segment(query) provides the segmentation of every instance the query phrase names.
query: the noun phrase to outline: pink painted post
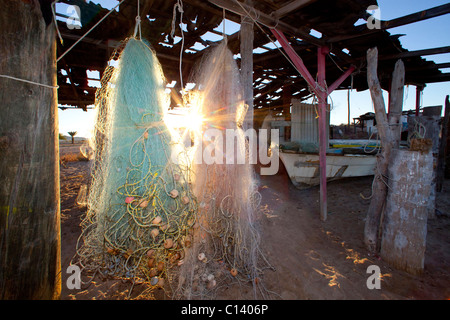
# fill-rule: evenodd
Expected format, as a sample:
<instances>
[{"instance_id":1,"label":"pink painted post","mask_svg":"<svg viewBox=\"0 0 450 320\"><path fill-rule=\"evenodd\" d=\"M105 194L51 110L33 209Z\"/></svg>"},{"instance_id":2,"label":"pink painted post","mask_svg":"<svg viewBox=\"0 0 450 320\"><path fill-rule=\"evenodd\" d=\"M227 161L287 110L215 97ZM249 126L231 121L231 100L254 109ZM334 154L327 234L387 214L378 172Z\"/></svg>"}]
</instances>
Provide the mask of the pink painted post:
<instances>
[{"instance_id":1,"label":"pink painted post","mask_svg":"<svg viewBox=\"0 0 450 320\"><path fill-rule=\"evenodd\" d=\"M327 184L326 163L327 141L328 133L326 129L327 113L327 100L328 94L326 90L326 76L325 59L329 51L328 47L318 47L318 87L319 94L318 98L319 104L319 148L320 170L320 217L323 222L327 219Z\"/></svg>"},{"instance_id":2,"label":"pink painted post","mask_svg":"<svg viewBox=\"0 0 450 320\"><path fill-rule=\"evenodd\" d=\"M271 29L271 31L283 48L292 61L295 66L301 75L306 81L312 90L317 94L315 89L316 85L315 81L307 69L302 60L297 54L288 41L284 34L276 29Z\"/></svg>"},{"instance_id":3,"label":"pink painted post","mask_svg":"<svg viewBox=\"0 0 450 320\"><path fill-rule=\"evenodd\" d=\"M320 182L320 214L321 220L325 221L327 218L327 191L326 168L326 154L328 145L327 116L327 98L330 93L339 87L346 78L355 70L355 66L352 66L329 87L326 87L325 60L326 56L329 52L329 48L325 46L318 48L318 79L317 83L310 74L303 62L289 43L287 39L282 32L275 29L270 30L277 39L299 72L307 82L311 90L317 95L319 102L319 136Z\"/></svg>"},{"instance_id":4,"label":"pink painted post","mask_svg":"<svg viewBox=\"0 0 450 320\"><path fill-rule=\"evenodd\" d=\"M336 80L333 84L328 87L328 95L329 95L342 84L342 82L350 76L356 68L356 67L352 65L349 69Z\"/></svg>"}]
</instances>

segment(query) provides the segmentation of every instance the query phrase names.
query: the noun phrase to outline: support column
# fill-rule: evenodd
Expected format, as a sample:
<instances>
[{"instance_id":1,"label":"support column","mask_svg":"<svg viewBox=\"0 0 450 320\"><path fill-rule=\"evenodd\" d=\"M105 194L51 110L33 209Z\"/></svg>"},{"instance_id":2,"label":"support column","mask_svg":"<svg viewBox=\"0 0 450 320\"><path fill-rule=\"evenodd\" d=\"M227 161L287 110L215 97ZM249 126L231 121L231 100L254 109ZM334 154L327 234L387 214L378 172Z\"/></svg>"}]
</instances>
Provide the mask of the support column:
<instances>
[{"instance_id":1,"label":"support column","mask_svg":"<svg viewBox=\"0 0 450 320\"><path fill-rule=\"evenodd\" d=\"M424 86L416 86L416 106L415 115L418 116L419 116L420 109L421 105L420 105L422 93L424 88Z\"/></svg>"},{"instance_id":2,"label":"support column","mask_svg":"<svg viewBox=\"0 0 450 320\"><path fill-rule=\"evenodd\" d=\"M329 94L339 87L346 78L352 74L355 69L355 66L350 66L339 78L326 88L325 60L326 56L329 52L329 48L325 46L318 48L318 82L316 83L304 64L302 60L296 53L283 33L275 29L270 30L280 43L283 48L292 61L298 71L306 81L310 87L311 91L315 93L319 100L319 130L320 156L319 154L320 162L320 216L323 221L325 221L327 217L327 200L326 177L326 153L328 145L328 131L326 127L327 121L327 98Z\"/></svg>"},{"instance_id":3,"label":"support column","mask_svg":"<svg viewBox=\"0 0 450 320\"><path fill-rule=\"evenodd\" d=\"M253 128L253 52L254 30L254 23L250 18L246 16L242 16L241 19L240 44L241 64L241 80L243 88L244 94L244 100L248 108L247 113L245 118L244 129Z\"/></svg>"},{"instance_id":4,"label":"support column","mask_svg":"<svg viewBox=\"0 0 450 320\"><path fill-rule=\"evenodd\" d=\"M2 113L0 117L0 182L0 299L59 299L61 286L60 245L59 165L57 95L57 89L0 77L0 97ZM21 1L12 1L0 0L1 9L0 16L0 74L51 86L56 86L56 49L55 26L52 21L50 2L41 2L37 0Z\"/></svg>"},{"instance_id":5,"label":"support column","mask_svg":"<svg viewBox=\"0 0 450 320\"><path fill-rule=\"evenodd\" d=\"M318 47L318 76L319 94L318 98L319 104L319 145L320 173L320 217L323 222L327 219L327 186L326 163L326 156L328 140L328 132L326 128L327 118L327 93L325 90L326 86L325 59L330 50L326 47Z\"/></svg>"}]
</instances>

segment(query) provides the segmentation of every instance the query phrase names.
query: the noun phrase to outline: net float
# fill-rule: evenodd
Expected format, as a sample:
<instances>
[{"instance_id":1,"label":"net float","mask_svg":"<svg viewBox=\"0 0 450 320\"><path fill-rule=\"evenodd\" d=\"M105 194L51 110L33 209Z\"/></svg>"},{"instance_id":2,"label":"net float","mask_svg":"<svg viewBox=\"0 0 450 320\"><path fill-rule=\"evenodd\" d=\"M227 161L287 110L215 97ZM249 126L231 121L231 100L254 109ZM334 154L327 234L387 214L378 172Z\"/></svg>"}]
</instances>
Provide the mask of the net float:
<instances>
[{"instance_id":1,"label":"net float","mask_svg":"<svg viewBox=\"0 0 450 320\"><path fill-rule=\"evenodd\" d=\"M203 261L205 258L206 260L206 255L203 253L199 253L198 258L198 260Z\"/></svg>"},{"instance_id":2,"label":"net float","mask_svg":"<svg viewBox=\"0 0 450 320\"><path fill-rule=\"evenodd\" d=\"M185 196L183 196L181 200L184 205L185 203L185 205L189 203L190 201L189 197Z\"/></svg>"},{"instance_id":3,"label":"net float","mask_svg":"<svg viewBox=\"0 0 450 320\"><path fill-rule=\"evenodd\" d=\"M149 204L147 200L144 200L139 203L139 207L144 208L146 208L148 205Z\"/></svg>"},{"instance_id":4,"label":"net float","mask_svg":"<svg viewBox=\"0 0 450 320\"><path fill-rule=\"evenodd\" d=\"M152 229L151 231L151 235L153 238L154 240L159 234L159 230L155 228L156 229Z\"/></svg>"},{"instance_id":5,"label":"net float","mask_svg":"<svg viewBox=\"0 0 450 320\"><path fill-rule=\"evenodd\" d=\"M155 217L152 221L152 224L156 224L155 225L159 224L162 220L163 219L159 216Z\"/></svg>"},{"instance_id":6,"label":"net float","mask_svg":"<svg viewBox=\"0 0 450 320\"><path fill-rule=\"evenodd\" d=\"M213 288L216 286L216 280L212 279L214 280L209 281L207 285L207 289L211 290Z\"/></svg>"},{"instance_id":7,"label":"net float","mask_svg":"<svg viewBox=\"0 0 450 320\"><path fill-rule=\"evenodd\" d=\"M164 242L164 245L165 249L169 249L173 247L173 240L169 238L170 239L166 239Z\"/></svg>"},{"instance_id":8,"label":"net float","mask_svg":"<svg viewBox=\"0 0 450 320\"><path fill-rule=\"evenodd\" d=\"M155 277L157 274L157 270L153 268L153 270L152 268L149 272L149 276L151 277Z\"/></svg>"},{"instance_id":9,"label":"net float","mask_svg":"<svg viewBox=\"0 0 450 320\"><path fill-rule=\"evenodd\" d=\"M125 199L125 203L129 204L133 202L134 201L134 197L126 197Z\"/></svg>"}]
</instances>

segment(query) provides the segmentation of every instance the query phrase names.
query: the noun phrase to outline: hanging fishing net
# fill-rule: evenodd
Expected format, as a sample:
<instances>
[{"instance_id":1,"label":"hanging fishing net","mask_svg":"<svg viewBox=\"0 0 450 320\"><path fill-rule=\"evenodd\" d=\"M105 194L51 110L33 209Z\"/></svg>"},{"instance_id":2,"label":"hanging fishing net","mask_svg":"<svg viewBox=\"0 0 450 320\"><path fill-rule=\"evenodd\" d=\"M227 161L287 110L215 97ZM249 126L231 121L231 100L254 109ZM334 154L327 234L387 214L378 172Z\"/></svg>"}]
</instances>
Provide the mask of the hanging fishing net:
<instances>
[{"instance_id":1,"label":"hanging fishing net","mask_svg":"<svg viewBox=\"0 0 450 320\"><path fill-rule=\"evenodd\" d=\"M144 41L129 38L112 56L119 64L107 68L101 80L102 85L96 96L97 120L93 137L93 155L92 180L88 195L86 216L82 222L82 232L77 247L78 262L92 280L97 273L105 277L117 277L148 284L149 288L162 287L168 296L178 299L211 299L216 297L219 289L234 283L245 284L254 289L254 297L266 297L261 278L264 268L270 267L260 251L260 237L258 225L260 196L255 181L254 173L248 158L249 147L242 125L246 111L241 90L239 69L225 41L204 55L191 77L191 81L196 83L196 89L183 96L184 104L199 121L190 121L190 138L195 143L187 149L177 131L165 120L171 99L164 93L165 81L161 67L154 53ZM233 141L231 150L222 149L229 142L230 136Z\"/></svg>"},{"instance_id":2,"label":"hanging fishing net","mask_svg":"<svg viewBox=\"0 0 450 320\"><path fill-rule=\"evenodd\" d=\"M268 266L260 250L260 236L258 226L260 195L257 191L254 173L248 158L249 147L242 126L246 111L244 104L239 69L225 40L205 54L201 61L191 76L190 82L196 84L196 89L185 95L185 104L191 108L191 112L202 115L202 127L192 133L194 144L192 155L193 187L198 203L198 210L196 222L193 228L192 246L186 250L183 264L178 272L178 285L174 297L192 299L208 299L216 296L218 290L233 282L252 286L254 290L254 298L261 297L260 293L265 294L261 282L262 269Z\"/></svg>"},{"instance_id":3,"label":"hanging fishing net","mask_svg":"<svg viewBox=\"0 0 450 320\"><path fill-rule=\"evenodd\" d=\"M113 56L119 62L116 67L109 66L102 78L102 87L98 90L96 98L97 118L93 140L95 158L92 170L92 179L87 202L87 214L81 225L82 233L77 246L77 257L84 273L93 276L100 274L105 277L119 277L148 283L152 286L167 287L168 274L184 257L184 246L188 244L189 231L194 223L197 210L197 202L189 187L190 169L171 160L177 149L169 130L164 120L170 101L164 92L165 81L161 67L154 53L144 41L129 38Z\"/></svg>"}]
</instances>

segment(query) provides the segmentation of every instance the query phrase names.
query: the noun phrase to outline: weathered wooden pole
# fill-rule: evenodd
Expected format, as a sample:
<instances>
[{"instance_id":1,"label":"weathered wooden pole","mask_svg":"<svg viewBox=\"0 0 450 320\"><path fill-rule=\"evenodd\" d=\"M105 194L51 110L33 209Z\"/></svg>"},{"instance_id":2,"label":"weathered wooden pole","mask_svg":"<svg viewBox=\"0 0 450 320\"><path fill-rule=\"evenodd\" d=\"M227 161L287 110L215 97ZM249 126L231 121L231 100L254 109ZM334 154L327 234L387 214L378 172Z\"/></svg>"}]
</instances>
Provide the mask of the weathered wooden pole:
<instances>
[{"instance_id":1,"label":"weathered wooden pole","mask_svg":"<svg viewBox=\"0 0 450 320\"><path fill-rule=\"evenodd\" d=\"M377 157L377 163L373 186L371 202L367 214L364 233L364 240L367 247L370 251L374 252L378 251L379 232L381 217L384 207L387 193L388 175L388 168L390 155L393 148L393 141L392 132L389 128L384 100L382 94L381 86L379 82L377 73L378 59L378 52L377 48L372 48L367 51L367 78L372 100L374 105L375 115L377 122L377 127L381 142L383 147L381 152Z\"/></svg>"},{"instance_id":2,"label":"weathered wooden pole","mask_svg":"<svg viewBox=\"0 0 450 320\"><path fill-rule=\"evenodd\" d=\"M439 141L438 162L436 172L437 172L436 191L441 193L445 174L445 156L448 151L446 148L448 136L448 127L450 115L450 102L449 97L447 94L445 102L444 117L442 118L441 131L441 136Z\"/></svg>"},{"instance_id":3,"label":"weathered wooden pole","mask_svg":"<svg viewBox=\"0 0 450 320\"><path fill-rule=\"evenodd\" d=\"M35 84L0 77L0 136L1 140L0 175L0 299L52 299L59 298L61 288L60 249L59 170L57 99L56 79L56 53L55 26L52 21L50 1L16 1L0 0L0 74L34 82Z\"/></svg>"},{"instance_id":4,"label":"weathered wooden pole","mask_svg":"<svg viewBox=\"0 0 450 320\"><path fill-rule=\"evenodd\" d=\"M422 86L416 86L416 101L415 112L415 116L419 116L421 104L421 100L422 94L424 87Z\"/></svg>"},{"instance_id":5,"label":"weathered wooden pole","mask_svg":"<svg viewBox=\"0 0 450 320\"><path fill-rule=\"evenodd\" d=\"M393 147L398 148L400 143L401 135L401 131L402 125L401 120L403 105L404 90L405 74L405 70L404 63L399 59L396 63L392 77L390 88L389 101L390 108L388 121L391 132Z\"/></svg>"},{"instance_id":6,"label":"weathered wooden pole","mask_svg":"<svg viewBox=\"0 0 450 320\"><path fill-rule=\"evenodd\" d=\"M326 47L318 47L318 77L319 93L318 97L319 105L319 149L320 171L320 217L323 222L327 219L327 190L326 155L328 143L327 118L327 100L328 94L326 90L326 74L325 59L330 50Z\"/></svg>"},{"instance_id":7,"label":"weathered wooden pole","mask_svg":"<svg viewBox=\"0 0 450 320\"><path fill-rule=\"evenodd\" d=\"M244 129L248 129L253 128L253 53L254 31L254 24L252 20L247 16L241 16L240 44L241 64L241 78L244 94L244 99L245 103L248 107L247 113L246 113Z\"/></svg>"},{"instance_id":8,"label":"weathered wooden pole","mask_svg":"<svg viewBox=\"0 0 450 320\"><path fill-rule=\"evenodd\" d=\"M443 183L445 175L446 160L446 156L450 150L448 149L449 131L448 129L450 121L449 122L450 114L450 100L447 94L445 101L444 116L442 120L441 131L441 136L439 146L438 161L437 170L437 192L442 192Z\"/></svg>"}]
</instances>

